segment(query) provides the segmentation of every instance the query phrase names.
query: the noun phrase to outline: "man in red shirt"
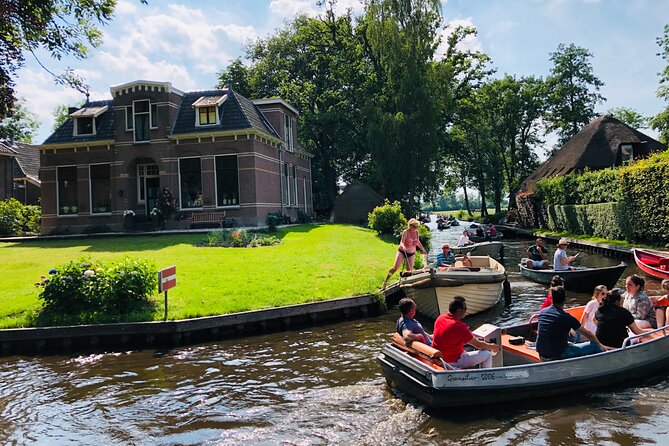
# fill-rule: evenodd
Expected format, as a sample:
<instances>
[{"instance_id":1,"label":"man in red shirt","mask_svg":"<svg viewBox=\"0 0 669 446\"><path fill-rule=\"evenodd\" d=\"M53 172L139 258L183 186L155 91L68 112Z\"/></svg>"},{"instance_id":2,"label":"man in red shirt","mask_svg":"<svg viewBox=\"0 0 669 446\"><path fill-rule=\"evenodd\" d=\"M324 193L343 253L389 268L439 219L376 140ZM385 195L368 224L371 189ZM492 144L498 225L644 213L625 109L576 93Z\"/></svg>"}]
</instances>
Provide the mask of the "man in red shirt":
<instances>
[{"instance_id":1,"label":"man in red shirt","mask_svg":"<svg viewBox=\"0 0 669 446\"><path fill-rule=\"evenodd\" d=\"M473 336L467 325L461 321L465 316L467 308L464 297L456 296L450 304L448 313L440 315L436 320L434 326L432 347L441 351L444 361L457 368L469 368L481 364L481 368L490 368L492 364L492 352L496 353L501 349L498 345L479 340ZM464 351L464 344L471 345L479 350L468 352Z\"/></svg>"}]
</instances>

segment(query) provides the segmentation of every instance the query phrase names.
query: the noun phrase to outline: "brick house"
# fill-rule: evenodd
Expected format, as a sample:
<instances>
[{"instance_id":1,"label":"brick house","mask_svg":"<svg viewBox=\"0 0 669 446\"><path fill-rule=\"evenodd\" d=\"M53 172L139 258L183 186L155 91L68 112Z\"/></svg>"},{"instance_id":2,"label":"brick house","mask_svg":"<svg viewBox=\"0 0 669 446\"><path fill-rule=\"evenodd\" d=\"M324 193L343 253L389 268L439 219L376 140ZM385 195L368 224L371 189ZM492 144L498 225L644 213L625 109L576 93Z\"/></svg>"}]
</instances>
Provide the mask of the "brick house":
<instances>
[{"instance_id":1,"label":"brick house","mask_svg":"<svg viewBox=\"0 0 669 446\"><path fill-rule=\"evenodd\" d=\"M27 144L4 140L0 142L0 200L15 198L24 204L35 205L39 203L40 195L39 165L40 159L39 154L35 147Z\"/></svg>"},{"instance_id":2,"label":"brick house","mask_svg":"<svg viewBox=\"0 0 669 446\"><path fill-rule=\"evenodd\" d=\"M40 145L41 161L40 178L42 182L42 234L66 230L80 232L90 225L106 224L113 229L122 229L124 210L134 210L136 221L148 221L156 199L163 187L171 188L181 213L225 210L227 216L236 218L237 225L264 225L268 213L278 212L296 221L301 214L312 215L311 156L297 144L296 118L299 112L280 98L251 101L230 89L181 93L168 82L135 81L111 88L111 100L89 102L79 109L71 109L69 119Z\"/></svg>"}]
</instances>

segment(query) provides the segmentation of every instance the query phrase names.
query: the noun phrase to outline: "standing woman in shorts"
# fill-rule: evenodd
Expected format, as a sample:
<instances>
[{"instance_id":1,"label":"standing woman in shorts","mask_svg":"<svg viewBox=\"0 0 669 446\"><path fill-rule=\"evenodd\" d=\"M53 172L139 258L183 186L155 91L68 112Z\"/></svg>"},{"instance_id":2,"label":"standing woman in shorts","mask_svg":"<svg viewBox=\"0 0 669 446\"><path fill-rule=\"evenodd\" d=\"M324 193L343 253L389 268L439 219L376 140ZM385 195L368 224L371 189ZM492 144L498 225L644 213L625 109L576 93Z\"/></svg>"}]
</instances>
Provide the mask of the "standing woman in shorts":
<instances>
[{"instance_id":1,"label":"standing woman in shorts","mask_svg":"<svg viewBox=\"0 0 669 446\"><path fill-rule=\"evenodd\" d=\"M425 257L427 252L421 243L419 237L418 229L421 223L413 217L407 222L407 228L403 231L396 255L394 265L390 269L382 285L382 289L385 289L387 282L391 277L399 268L404 260L407 264L407 269L409 272L413 272L414 259L417 248L419 248Z\"/></svg>"}]
</instances>

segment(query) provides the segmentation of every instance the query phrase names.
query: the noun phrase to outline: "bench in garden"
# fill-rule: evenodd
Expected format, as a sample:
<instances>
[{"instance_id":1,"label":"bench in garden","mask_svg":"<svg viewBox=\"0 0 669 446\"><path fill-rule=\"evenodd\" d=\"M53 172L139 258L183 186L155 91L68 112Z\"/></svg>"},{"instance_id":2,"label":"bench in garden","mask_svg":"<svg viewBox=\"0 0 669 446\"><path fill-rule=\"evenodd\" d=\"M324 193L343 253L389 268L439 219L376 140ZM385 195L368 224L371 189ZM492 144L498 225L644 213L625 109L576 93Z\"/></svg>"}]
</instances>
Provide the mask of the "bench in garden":
<instances>
[{"instance_id":1,"label":"bench in garden","mask_svg":"<svg viewBox=\"0 0 669 446\"><path fill-rule=\"evenodd\" d=\"M189 230L194 225L203 223L207 224L214 223L218 224L221 228L223 227L226 214L225 210L221 212L215 211L211 212L206 212L192 213L189 219Z\"/></svg>"}]
</instances>

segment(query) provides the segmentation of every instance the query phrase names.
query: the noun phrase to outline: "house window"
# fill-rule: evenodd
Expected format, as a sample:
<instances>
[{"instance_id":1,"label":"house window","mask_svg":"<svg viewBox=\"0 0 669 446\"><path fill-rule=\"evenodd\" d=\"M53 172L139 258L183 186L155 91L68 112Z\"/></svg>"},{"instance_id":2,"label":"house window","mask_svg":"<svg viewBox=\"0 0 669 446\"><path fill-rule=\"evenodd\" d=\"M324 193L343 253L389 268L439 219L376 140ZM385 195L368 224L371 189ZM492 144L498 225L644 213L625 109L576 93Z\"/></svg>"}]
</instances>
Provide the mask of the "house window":
<instances>
[{"instance_id":1,"label":"house window","mask_svg":"<svg viewBox=\"0 0 669 446\"><path fill-rule=\"evenodd\" d=\"M285 137L287 150L292 152L293 150L293 140L292 123L292 119L289 115L285 115Z\"/></svg>"},{"instance_id":2,"label":"house window","mask_svg":"<svg viewBox=\"0 0 669 446\"><path fill-rule=\"evenodd\" d=\"M72 215L78 213L77 171L76 166L57 167L57 179L58 187L57 191L58 215Z\"/></svg>"},{"instance_id":3,"label":"house window","mask_svg":"<svg viewBox=\"0 0 669 446\"><path fill-rule=\"evenodd\" d=\"M125 108L126 130L127 131L132 131L134 127L133 124L133 111L132 106L128 106L126 107Z\"/></svg>"},{"instance_id":4,"label":"house window","mask_svg":"<svg viewBox=\"0 0 669 446\"><path fill-rule=\"evenodd\" d=\"M237 155L225 155L215 157L216 176L217 206L239 206L239 191Z\"/></svg>"},{"instance_id":5,"label":"house window","mask_svg":"<svg viewBox=\"0 0 669 446\"><path fill-rule=\"evenodd\" d=\"M206 125L217 124L217 112L216 114L217 106L209 106L205 107L197 107L198 115L198 119L199 125Z\"/></svg>"},{"instance_id":6,"label":"house window","mask_svg":"<svg viewBox=\"0 0 669 446\"><path fill-rule=\"evenodd\" d=\"M179 159L180 204L182 209L201 208L203 205L202 186L201 171L201 164L199 156L198 158L183 158Z\"/></svg>"},{"instance_id":7,"label":"house window","mask_svg":"<svg viewBox=\"0 0 669 446\"><path fill-rule=\"evenodd\" d=\"M282 197L282 205L289 205L290 195L289 189L288 172L288 164L283 164L282 167L281 183Z\"/></svg>"},{"instance_id":8,"label":"house window","mask_svg":"<svg viewBox=\"0 0 669 446\"><path fill-rule=\"evenodd\" d=\"M90 187L91 207L92 214L111 213L111 205L110 164L97 164L89 166Z\"/></svg>"},{"instance_id":9,"label":"house window","mask_svg":"<svg viewBox=\"0 0 669 446\"><path fill-rule=\"evenodd\" d=\"M157 104L152 102L151 107L151 114L150 112L151 118L150 117L151 124L151 128L154 129L158 128L158 114L157 109L158 111Z\"/></svg>"},{"instance_id":10,"label":"house window","mask_svg":"<svg viewBox=\"0 0 669 446\"><path fill-rule=\"evenodd\" d=\"M154 164L141 164L137 166L138 194L138 202L144 202L146 198L146 178L159 178L159 170L158 165Z\"/></svg>"},{"instance_id":11,"label":"house window","mask_svg":"<svg viewBox=\"0 0 669 446\"><path fill-rule=\"evenodd\" d=\"M621 145L621 159L623 163L630 162L633 160L633 146L630 144L623 144L625 145Z\"/></svg>"},{"instance_id":12,"label":"house window","mask_svg":"<svg viewBox=\"0 0 669 446\"><path fill-rule=\"evenodd\" d=\"M134 138L135 142L145 142L150 140L149 130L150 122L150 100L140 100L138 101L133 101L133 112L134 134Z\"/></svg>"},{"instance_id":13,"label":"house window","mask_svg":"<svg viewBox=\"0 0 669 446\"><path fill-rule=\"evenodd\" d=\"M75 124L76 132L75 136L93 135L95 134L94 119L93 117L79 117L75 119Z\"/></svg>"},{"instance_id":14,"label":"house window","mask_svg":"<svg viewBox=\"0 0 669 446\"><path fill-rule=\"evenodd\" d=\"M297 207L298 205L298 186L297 169L295 165L293 165L292 168L293 184L294 192L292 196L293 198L293 202L292 204Z\"/></svg>"}]
</instances>

